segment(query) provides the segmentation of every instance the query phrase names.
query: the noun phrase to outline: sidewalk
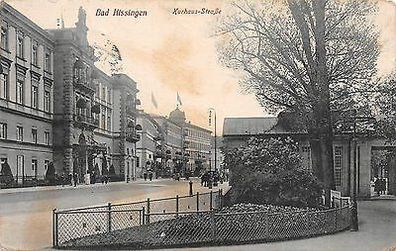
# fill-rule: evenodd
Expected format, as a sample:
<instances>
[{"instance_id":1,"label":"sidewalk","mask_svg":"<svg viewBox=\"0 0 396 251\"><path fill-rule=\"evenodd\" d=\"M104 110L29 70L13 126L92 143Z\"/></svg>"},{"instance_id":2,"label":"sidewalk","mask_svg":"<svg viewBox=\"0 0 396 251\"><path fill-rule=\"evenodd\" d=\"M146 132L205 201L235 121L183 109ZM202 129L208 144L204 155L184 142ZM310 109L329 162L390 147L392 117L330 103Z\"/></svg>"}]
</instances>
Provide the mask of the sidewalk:
<instances>
[{"instance_id":1,"label":"sidewalk","mask_svg":"<svg viewBox=\"0 0 396 251\"><path fill-rule=\"evenodd\" d=\"M87 184L80 184L75 187L70 185L66 185L62 186L63 185L51 186L40 186L32 187L18 188L0 189L0 194L10 194L30 192L51 191L59 190L82 189L86 189L98 187L98 188L107 187L126 186L136 184L142 185L146 185L155 184L159 186L164 186L162 185L156 184L165 181L184 182L190 182L182 178L180 181L175 181L171 178L164 178L154 179L151 181L147 180L145 181L142 177L134 181L130 181L127 183L124 181L114 182L110 182L106 184L98 183L86 185ZM200 182L199 178L191 177L190 180L192 180L195 184ZM219 183L219 187L213 187L213 191L215 191L222 187Z\"/></svg>"},{"instance_id":2,"label":"sidewalk","mask_svg":"<svg viewBox=\"0 0 396 251\"><path fill-rule=\"evenodd\" d=\"M155 183L166 180L171 180L167 178L161 179L154 179L151 181L143 181L145 180L140 178L134 181L130 181L127 183L124 181L114 182L110 182L106 184L98 183L86 185L87 184L80 184L75 187L68 184L68 185L45 186L26 187L22 188L18 188L0 189L0 194L9 194L18 193L29 192L50 191L58 190L73 189L84 189L96 187L111 186L126 186L132 184L144 184Z\"/></svg>"}]
</instances>

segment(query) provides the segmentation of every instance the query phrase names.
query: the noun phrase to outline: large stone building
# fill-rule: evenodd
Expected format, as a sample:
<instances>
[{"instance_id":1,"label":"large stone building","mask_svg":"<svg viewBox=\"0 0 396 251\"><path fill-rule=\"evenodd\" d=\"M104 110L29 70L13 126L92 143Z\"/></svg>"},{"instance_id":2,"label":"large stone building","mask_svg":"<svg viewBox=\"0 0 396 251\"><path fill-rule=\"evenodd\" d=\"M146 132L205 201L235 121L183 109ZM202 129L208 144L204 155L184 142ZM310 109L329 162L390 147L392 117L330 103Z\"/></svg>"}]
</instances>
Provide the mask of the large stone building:
<instances>
[{"instance_id":1,"label":"large stone building","mask_svg":"<svg viewBox=\"0 0 396 251\"><path fill-rule=\"evenodd\" d=\"M54 109L53 105L54 75L54 66L53 62L55 42L52 36L6 3L1 2L0 14L1 20L0 71L0 157L1 163L8 162L15 178L18 183L23 183L27 179L43 177L48 165L53 159L53 150L52 146L53 138L52 128Z\"/></svg>"},{"instance_id":2,"label":"large stone building","mask_svg":"<svg viewBox=\"0 0 396 251\"><path fill-rule=\"evenodd\" d=\"M0 157L2 162L7 160L15 177L22 182L27 175L42 179L49 162L53 162L58 174L64 173L77 172L81 180L85 174L93 171L100 174L103 167L109 168L113 164L116 174L128 180L136 177L136 143L139 139L136 130L136 95L138 91L135 82L125 74L116 74L109 76L94 66L95 59L94 52L87 39L86 12L80 7L75 27L50 30L43 30L6 3L2 2L1 15L2 19L1 46L0 137Z\"/></svg>"},{"instance_id":3,"label":"large stone building","mask_svg":"<svg viewBox=\"0 0 396 251\"><path fill-rule=\"evenodd\" d=\"M195 172L196 168L203 169L208 169L210 157L211 143L212 135L211 131L206 129L190 123L186 121L186 117L184 111L181 111L178 107L173 111L171 112L168 119L181 127L183 132L182 135L182 153L183 157L186 157L186 163L185 168L191 172Z\"/></svg>"},{"instance_id":4,"label":"large stone building","mask_svg":"<svg viewBox=\"0 0 396 251\"><path fill-rule=\"evenodd\" d=\"M353 134L349 132L345 132L341 133L335 132L333 144L334 178L336 189L341 192L343 196L351 196L353 191L355 162L354 161L354 145L356 141L356 192L358 197L366 198L372 196L373 192L372 183L373 177L378 174L373 174L371 166L372 152L380 150L389 150L394 151L396 147L388 143L383 139L373 136L369 136L363 132ZM308 139L309 135L305 132L293 132L282 127L278 122L278 118L274 117L261 117L257 118L225 118L223 128L224 148L233 148L245 145L249 138L254 137L268 138L273 137L291 137L299 142L304 167L312 171L312 158L310 145ZM387 190L388 194L396 194L396 158L394 155L390 162L390 166L387 175Z\"/></svg>"}]
</instances>

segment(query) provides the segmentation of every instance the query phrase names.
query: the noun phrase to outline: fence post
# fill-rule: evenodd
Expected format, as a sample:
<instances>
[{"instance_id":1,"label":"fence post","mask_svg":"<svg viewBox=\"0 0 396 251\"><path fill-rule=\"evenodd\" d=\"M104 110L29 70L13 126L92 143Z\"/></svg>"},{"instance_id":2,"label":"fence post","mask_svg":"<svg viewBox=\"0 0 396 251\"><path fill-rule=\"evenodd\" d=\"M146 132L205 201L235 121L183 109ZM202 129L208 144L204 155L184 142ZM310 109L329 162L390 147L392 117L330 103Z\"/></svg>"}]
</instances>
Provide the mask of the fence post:
<instances>
[{"instance_id":1,"label":"fence post","mask_svg":"<svg viewBox=\"0 0 396 251\"><path fill-rule=\"evenodd\" d=\"M58 247L58 222L56 209L57 208L53 209L53 245L54 247Z\"/></svg>"},{"instance_id":2,"label":"fence post","mask_svg":"<svg viewBox=\"0 0 396 251\"><path fill-rule=\"evenodd\" d=\"M149 224L150 222L150 198L147 198L147 211L146 220L146 224Z\"/></svg>"},{"instance_id":3,"label":"fence post","mask_svg":"<svg viewBox=\"0 0 396 251\"><path fill-rule=\"evenodd\" d=\"M141 216L140 224L143 225L145 224L145 207L142 207L142 211Z\"/></svg>"},{"instance_id":4,"label":"fence post","mask_svg":"<svg viewBox=\"0 0 396 251\"><path fill-rule=\"evenodd\" d=\"M221 189L219 189L219 195L218 202L219 206L218 204L218 209L221 210L223 206L223 190Z\"/></svg>"},{"instance_id":5,"label":"fence post","mask_svg":"<svg viewBox=\"0 0 396 251\"><path fill-rule=\"evenodd\" d=\"M211 190L210 192L210 210L211 212L213 208L212 199L213 201L212 197L213 199L213 194Z\"/></svg>"},{"instance_id":6,"label":"fence post","mask_svg":"<svg viewBox=\"0 0 396 251\"><path fill-rule=\"evenodd\" d=\"M198 191L196 195L197 199L196 198L197 205L196 203L197 212L199 212L199 193Z\"/></svg>"},{"instance_id":7,"label":"fence post","mask_svg":"<svg viewBox=\"0 0 396 251\"><path fill-rule=\"evenodd\" d=\"M180 196L176 195L176 217L178 217L179 207L179 197Z\"/></svg>"},{"instance_id":8,"label":"fence post","mask_svg":"<svg viewBox=\"0 0 396 251\"><path fill-rule=\"evenodd\" d=\"M215 242L216 240L216 230L215 217L215 213L216 212L212 211L208 213L210 213L210 218L211 232L212 242Z\"/></svg>"},{"instance_id":9,"label":"fence post","mask_svg":"<svg viewBox=\"0 0 396 251\"><path fill-rule=\"evenodd\" d=\"M111 210L112 206L110 201L108 204L108 232L111 232Z\"/></svg>"},{"instance_id":10,"label":"fence post","mask_svg":"<svg viewBox=\"0 0 396 251\"><path fill-rule=\"evenodd\" d=\"M267 212L265 215L265 240L268 240L269 238L269 215Z\"/></svg>"}]
</instances>

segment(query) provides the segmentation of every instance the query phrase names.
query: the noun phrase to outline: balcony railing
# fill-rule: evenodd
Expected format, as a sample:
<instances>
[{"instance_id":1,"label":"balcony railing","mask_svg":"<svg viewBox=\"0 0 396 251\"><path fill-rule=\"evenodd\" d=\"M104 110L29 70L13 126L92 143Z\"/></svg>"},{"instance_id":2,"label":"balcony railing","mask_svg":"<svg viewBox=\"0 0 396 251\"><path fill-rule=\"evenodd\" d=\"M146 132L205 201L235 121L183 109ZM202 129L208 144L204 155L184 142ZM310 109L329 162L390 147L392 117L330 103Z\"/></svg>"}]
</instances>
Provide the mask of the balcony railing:
<instances>
[{"instance_id":1,"label":"balcony railing","mask_svg":"<svg viewBox=\"0 0 396 251\"><path fill-rule=\"evenodd\" d=\"M92 82L83 81L83 79L74 79L74 86L84 92L89 93L94 93L95 91L95 87Z\"/></svg>"},{"instance_id":2,"label":"balcony railing","mask_svg":"<svg viewBox=\"0 0 396 251\"><path fill-rule=\"evenodd\" d=\"M126 141L133 143L135 143L139 141L140 139L140 135L138 134L135 133L137 132L127 132L126 135Z\"/></svg>"},{"instance_id":3,"label":"balcony railing","mask_svg":"<svg viewBox=\"0 0 396 251\"><path fill-rule=\"evenodd\" d=\"M99 119L97 119L93 117L88 116L80 114L76 114L74 117L75 125L86 128L86 127L97 128L99 125Z\"/></svg>"}]
</instances>

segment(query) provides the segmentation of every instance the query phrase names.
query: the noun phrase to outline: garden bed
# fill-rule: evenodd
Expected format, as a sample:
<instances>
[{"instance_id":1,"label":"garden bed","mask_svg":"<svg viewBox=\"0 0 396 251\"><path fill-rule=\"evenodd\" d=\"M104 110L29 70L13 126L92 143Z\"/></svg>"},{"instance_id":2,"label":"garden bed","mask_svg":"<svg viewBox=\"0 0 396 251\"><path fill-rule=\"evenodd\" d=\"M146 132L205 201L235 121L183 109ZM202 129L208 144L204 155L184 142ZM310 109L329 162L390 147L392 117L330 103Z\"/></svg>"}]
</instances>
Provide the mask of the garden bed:
<instances>
[{"instance_id":1,"label":"garden bed","mask_svg":"<svg viewBox=\"0 0 396 251\"><path fill-rule=\"evenodd\" d=\"M84 248L92 248L127 247L132 249L186 246L197 246L205 244L230 244L272 241L299 238L335 232L345 229L349 224L349 211L340 214L338 209L323 211L313 208L300 208L284 206L244 204L238 204L216 212L176 214L154 214L150 216L151 223L120 230L69 240L61 245L65 247ZM339 220L339 226L336 225Z\"/></svg>"}]
</instances>

